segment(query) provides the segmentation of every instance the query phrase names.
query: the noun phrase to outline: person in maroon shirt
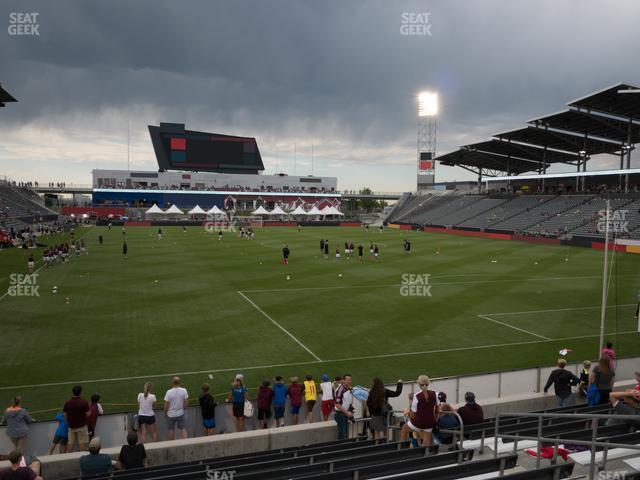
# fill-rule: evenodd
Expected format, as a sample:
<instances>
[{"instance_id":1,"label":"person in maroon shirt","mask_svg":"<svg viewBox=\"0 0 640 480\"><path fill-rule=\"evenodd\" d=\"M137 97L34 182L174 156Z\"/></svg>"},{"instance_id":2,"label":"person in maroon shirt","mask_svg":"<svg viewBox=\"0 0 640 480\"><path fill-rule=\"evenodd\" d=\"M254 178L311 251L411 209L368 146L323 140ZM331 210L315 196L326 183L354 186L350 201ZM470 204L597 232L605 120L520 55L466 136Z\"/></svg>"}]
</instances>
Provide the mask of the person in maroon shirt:
<instances>
[{"instance_id":1,"label":"person in maroon shirt","mask_svg":"<svg viewBox=\"0 0 640 480\"><path fill-rule=\"evenodd\" d=\"M90 440L95 436L95 430L98 418L99 415L103 415L103 409L100 403L100 395L94 393L91 398L90 409L90 414L87 420L87 426Z\"/></svg>"},{"instance_id":2,"label":"person in maroon shirt","mask_svg":"<svg viewBox=\"0 0 640 480\"><path fill-rule=\"evenodd\" d=\"M304 389L302 385L298 381L298 376L294 377L291 377L291 383L287 391L287 395L290 399L291 404L292 424L295 425L299 423L299 414L302 403L302 398Z\"/></svg>"},{"instance_id":3,"label":"person in maroon shirt","mask_svg":"<svg viewBox=\"0 0 640 480\"><path fill-rule=\"evenodd\" d=\"M74 444L78 442L79 450L83 451L86 450L89 439L87 423L91 412L90 411L89 403L85 400L81 398L82 388L79 384L72 388L72 398L65 403L63 409L64 415L69 427L69 431L67 449L67 453L72 451Z\"/></svg>"},{"instance_id":4,"label":"person in maroon shirt","mask_svg":"<svg viewBox=\"0 0 640 480\"><path fill-rule=\"evenodd\" d=\"M482 407L476 403L475 396L473 392L467 392L465 395L465 405L459 408L457 411L461 418L464 426L471 425L481 423L484 421L484 417Z\"/></svg>"},{"instance_id":5,"label":"person in maroon shirt","mask_svg":"<svg viewBox=\"0 0 640 480\"><path fill-rule=\"evenodd\" d=\"M435 391L427 389L431 379L426 375L420 375L416 381L420 390L413 398L409 414L409 419L402 429L401 434L401 441L408 440L410 432L422 433L423 446L427 447L431 445L432 437L432 430L437 423L438 399Z\"/></svg>"},{"instance_id":6,"label":"person in maroon shirt","mask_svg":"<svg viewBox=\"0 0 640 480\"><path fill-rule=\"evenodd\" d=\"M21 451L16 449L10 452L8 456L0 455L0 460L9 460L11 464L8 468L0 470L0 480L42 480L40 473L40 461L35 461L27 466Z\"/></svg>"},{"instance_id":7,"label":"person in maroon shirt","mask_svg":"<svg viewBox=\"0 0 640 480\"><path fill-rule=\"evenodd\" d=\"M265 379L259 389L257 401L258 413L258 419L264 429L268 428L268 424L272 415L271 409L274 393L270 386L270 381Z\"/></svg>"}]
</instances>

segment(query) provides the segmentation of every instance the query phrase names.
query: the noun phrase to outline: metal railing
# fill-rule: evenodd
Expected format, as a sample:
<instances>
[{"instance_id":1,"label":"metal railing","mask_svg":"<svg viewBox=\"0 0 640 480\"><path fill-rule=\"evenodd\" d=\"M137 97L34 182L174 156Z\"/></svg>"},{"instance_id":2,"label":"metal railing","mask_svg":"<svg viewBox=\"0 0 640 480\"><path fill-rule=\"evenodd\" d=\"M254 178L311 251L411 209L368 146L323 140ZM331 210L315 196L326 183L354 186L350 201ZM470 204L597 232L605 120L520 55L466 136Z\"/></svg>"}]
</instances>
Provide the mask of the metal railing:
<instances>
[{"instance_id":1,"label":"metal railing","mask_svg":"<svg viewBox=\"0 0 640 480\"><path fill-rule=\"evenodd\" d=\"M606 441L598 441L599 420L617 419L626 422L631 421L640 422L640 415L591 414L534 413L512 413L496 415L494 435L494 457L498 457L498 439L509 439L514 441L513 452L516 453L519 440L537 441L536 469L540 468L542 443L554 444L554 451L551 460L552 465L556 463L560 444L584 445L590 447L591 453L589 472L589 478L595 478L596 466L596 448L603 448L602 468L606 469L608 451L612 448L622 448L636 450L640 453L640 445L615 443ZM591 440L562 439L561 434L552 438L543 436L544 419L558 419L556 418L581 419L591 422ZM533 436L514 433L499 433L500 418L519 417L537 418L537 435Z\"/></svg>"}]
</instances>

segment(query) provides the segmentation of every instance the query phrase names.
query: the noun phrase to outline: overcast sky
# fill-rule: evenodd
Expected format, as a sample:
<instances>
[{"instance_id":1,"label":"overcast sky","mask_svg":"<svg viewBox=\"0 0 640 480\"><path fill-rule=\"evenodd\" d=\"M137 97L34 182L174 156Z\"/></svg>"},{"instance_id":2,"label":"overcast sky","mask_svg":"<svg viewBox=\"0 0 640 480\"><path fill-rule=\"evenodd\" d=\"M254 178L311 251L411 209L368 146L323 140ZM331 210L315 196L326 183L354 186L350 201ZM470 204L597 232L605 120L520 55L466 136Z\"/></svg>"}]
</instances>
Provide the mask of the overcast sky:
<instances>
[{"instance_id":1,"label":"overcast sky","mask_svg":"<svg viewBox=\"0 0 640 480\"><path fill-rule=\"evenodd\" d=\"M264 0L195 1L93 0L2 1L0 9L0 83L20 100L0 110L0 174L17 180L60 181L90 183L92 168L127 168L127 132L129 124L131 168L152 170L157 168L146 125L163 121L183 123L190 129L256 137L268 172L311 174L311 145L314 174L337 176L340 189L368 187L386 191L415 190L416 128L416 94L423 89L437 90L442 101L438 123L438 154L445 153L460 145L482 140L497 132L520 127L526 120L563 109L567 102L620 81L640 85L640 63L638 59L640 4L637 0L598 1L580 0L440 0L436 1ZM38 12L39 36L11 36L8 30L12 12ZM429 13L429 35L402 35L401 26L404 14ZM438 167L437 181L474 178L459 168Z\"/></svg>"}]
</instances>

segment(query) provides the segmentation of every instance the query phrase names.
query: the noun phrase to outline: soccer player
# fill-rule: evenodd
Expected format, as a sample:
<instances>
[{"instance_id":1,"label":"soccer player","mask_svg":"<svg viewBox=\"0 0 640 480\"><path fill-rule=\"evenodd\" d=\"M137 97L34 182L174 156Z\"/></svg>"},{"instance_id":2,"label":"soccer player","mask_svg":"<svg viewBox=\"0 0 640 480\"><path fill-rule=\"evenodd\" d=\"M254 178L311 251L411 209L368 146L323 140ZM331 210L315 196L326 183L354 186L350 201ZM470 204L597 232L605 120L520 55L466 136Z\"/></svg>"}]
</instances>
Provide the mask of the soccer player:
<instances>
[{"instance_id":1,"label":"soccer player","mask_svg":"<svg viewBox=\"0 0 640 480\"><path fill-rule=\"evenodd\" d=\"M126 229L124 226L122 229L122 234L123 238L125 238L127 234Z\"/></svg>"},{"instance_id":2,"label":"soccer player","mask_svg":"<svg viewBox=\"0 0 640 480\"><path fill-rule=\"evenodd\" d=\"M222 236L223 234L222 230L219 230L218 235L218 239L219 241L222 240Z\"/></svg>"},{"instance_id":3,"label":"soccer player","mask_svg":"<svg viewBox=\"0 0 640 480\"><path fill-rule=\"evenodd\" d=\"M374 247L373 242L370 242L370 256L373 257L374 251Z\"/></svg>"},{"instance_id":4,"label":"soccer player","mask_svg":"<svg viewBox=\"0 0 640 480\"><path fill-rule=\"evenodd\" d=\"M324 255L325 259L328 259L329 249L329 244L328 239L326 239L324 245Z\"/></svg>"},{"instance_id":5,"label":"soccer player","mask_svg":"<svg viewBox=\"0 0 640 480\"><path fill-rule=\"evenodd\" d=\"M377 261L378 256L379 252L379 248L377 244L375 244L374 247L374 259Z\"/></svg>"},{"instance_id":6,"label":"soccer player","mask_svg":"<svg viewBox=\"0 0 640 480\"><path fill-rule=\"evenodd\" d=\"M128 248L127 244L125 240L123 240L122 249L123 256L126 261L127 258Z\"/></svg>"},{"instance_id":7,"label":"soccer player","mask_svg":"<svg viewBox=\"0 0 640 480\"><path fill-rule=\"evenodd\" d=\"M358 246L358 255L359 261L362 261L363 259L363 247L361 243Z\"/></svg>"},{"instance_id":8,"label":"soccer player","mask_svg":"<svg viewBox=\"0 0 640 480\"><path fill-rule=\"evenodd\" d=\"M326 240L322 239L320 241L320 253L323 254L324 254L325 241ZM639 306L640 304L640 292L639 294Z\"/></svg>"},{"instance_id":9,"label":"soccer player","mask_svg":"<svg viewBox=\"0 0 640 480\"><path fill-rule=\"evenodd\" d=\"M339 247L336 247L335 255L337 261L338 260L340 259L340 254Z\"/></svg>"},{"instance_id":10,"label":"soccer player","mask_svg":"<svg viewBox=\"0 0 640 480\"><path fill-rule=\"evenodd\" d=\"M30 255L27 262L28 270L29 274L32 274L34 270L35 263L33 255Z\"/></svg>"},{"instance_id":11,"label":"soccer player","mask_svg":"<svg viewBox=\"0 0 640 480\"><path fill-rule=\"evenodd\" d=\"M160 228L159 227L157 235L157 239L160 240L162 239L162 229Z\"/></svg>"},{"instance_id":12,"label":"soccer player","mask_svg":"<svg viewBox=\"0 0 640 480\"><path fill-rule=\"evenodd\" d=\"M411 242L408 240L406 240L406 254L409 255L410 255L411 251Z\"/></svg>"},{"instance_id":13,"label":"soccer player","mask_svg":"<svg viewBox=\"0 0 640 480\"><path fill-rule=\"evenodd\" d=\"M100 246L104 245L103 244L103 236L101 235L100 234L98 238Z\"/></svg>"},{"instance_id":14,"label":"soccer player","mask_svg":"<svg viewBox=\"0 0 640 480\"><path fill-rule=\"evenodd\" d=\"M354 245L353 241L352 241L349 246L350 255L353 255L354 253Z\"/></svg>"},{"instance_id":15,"label":"soccer player","mask_svg":"<svg viewBox=\"0 0 640 480\"><path fill-rule=\"evenodd\" d=\"M345 241L344 244L344 251L345 257L348 257L349 255L349 246L348 242Z\"/></svg>"},{"instance_id":16,"label":"soccer player","mask_svg":"<svg viewBox=\"0 0 640 480\"><path fill-rule=\"evenodd\" d=\"M187 232L186 226L181 227L183 228L183 234L186 234Z\"/></svg>"},{"instance_id":17,"label":"soccer player","mask_svg":"<svg viewBox=\"0 0 640 480\"><path fill-rule=\"evenodd\" d=\"M290 251L288 247L289 246L285 244L282 250L282 256L283 254L282 262L283 264L287 264L289 263L288 258L289 260Z\"/></svg>"}]
</instances>

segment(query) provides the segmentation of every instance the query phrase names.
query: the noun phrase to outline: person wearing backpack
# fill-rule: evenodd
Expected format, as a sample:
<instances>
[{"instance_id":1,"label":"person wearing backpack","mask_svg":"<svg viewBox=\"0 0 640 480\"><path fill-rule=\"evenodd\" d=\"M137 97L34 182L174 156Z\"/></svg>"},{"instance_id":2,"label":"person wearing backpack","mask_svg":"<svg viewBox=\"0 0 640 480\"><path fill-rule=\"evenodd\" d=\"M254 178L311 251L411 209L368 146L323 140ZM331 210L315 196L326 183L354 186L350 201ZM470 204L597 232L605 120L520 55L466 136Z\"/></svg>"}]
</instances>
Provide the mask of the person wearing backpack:
<instances>
[{"instance_id":1,"label":"person wearing backpack","mask_svg":"<svg viewBox=\"0 0 640 480\"><path fill-rule=\"evenodd\" d=\"M403 385L401 380L397 380L395 391L386 389L381 379L376 377L373 380L366 403L368 413L371 418L371 422L370 426L374 439L384 438L387 430L388 414L391 410L387 399L400 396L402 392Z\"/></svg>"}]
</instances>

